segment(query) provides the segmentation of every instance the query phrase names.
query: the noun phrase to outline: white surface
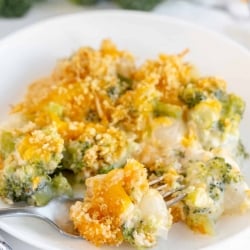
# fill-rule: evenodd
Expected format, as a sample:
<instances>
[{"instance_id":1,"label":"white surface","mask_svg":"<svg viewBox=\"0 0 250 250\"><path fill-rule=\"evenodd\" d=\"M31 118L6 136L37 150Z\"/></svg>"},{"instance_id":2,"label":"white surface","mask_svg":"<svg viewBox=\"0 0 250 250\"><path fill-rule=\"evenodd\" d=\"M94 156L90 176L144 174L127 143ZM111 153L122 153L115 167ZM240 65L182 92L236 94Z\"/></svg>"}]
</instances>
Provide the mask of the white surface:
<instances>
[{"instance_id":1,"label":"white surface","mask_svg":"<svg viewBox=\"0 0 250 250\"><path fill-rule=\"evenodd\" d=\"M1 117L6 112L10 103L16 102L25 88L32 80L50 72L58 58L68 56L80 46L87 45L97 46L103 38L110 37L121 48L130 50L140 59L151 57L162 51L170 53L178 52L188 47L191 51L188 59L197 65L202 73L221 76L228 81L229 89L242 96L249 103L245 115L246 119L242 123L242 134L245 144L250 148L247 130L250 126L250 108L249 91L250 73L249 69L250 61L250 55L248 51L220 36L215 34L170 18L136 13L128 13L94 12L53 19L26 29L0 41L0 58L5 58L0 63L1 72L0 113ZM169 250L217 249L221 249L240 246L242 250L247 248L245 244L250 243L250 232L245 230L249 225L250 214L243 216L236 216L222 219L218 224L217 235L211 238L193 234L190 230L179 224L174 226L170 233L167 245ZM23 219L3 218L0 223L1 228L21 239L47 250L54 249L70 250L75 249L79 250L84 249L97 249L83 241L71 240L65 237L61 237L51 228L35 220ZM15 250L28 250L28 247L14 242L13 246ZM165 242L161 242L156 250L165 250ZM12 241L9 237L5 235L6 239ZM223 241L229 237L231 241ZM243 234L237 234L243 230ZM120 247L119 249L129 249Z\"/></svg>"}]
</instances>

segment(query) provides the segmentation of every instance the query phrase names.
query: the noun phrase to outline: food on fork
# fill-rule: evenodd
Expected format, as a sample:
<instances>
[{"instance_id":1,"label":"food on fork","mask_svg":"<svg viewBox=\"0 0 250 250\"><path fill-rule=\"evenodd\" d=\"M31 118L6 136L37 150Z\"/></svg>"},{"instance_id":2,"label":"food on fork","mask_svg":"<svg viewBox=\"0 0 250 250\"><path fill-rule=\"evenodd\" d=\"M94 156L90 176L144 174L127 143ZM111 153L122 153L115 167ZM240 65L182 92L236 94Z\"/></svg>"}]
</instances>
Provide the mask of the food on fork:
<instances>
[{"instance_id":1,"label":"food on fork","mask_svg":"<svg viewBox=\"0 0 250 250\"><path fill-rule=\"evenodd\" d=\"M247 154L240 139L239 125L244 113L245 103L240 97L232 93L228 93L225 81L216 77L201 77L194 66L183 59L187 51L175 55L161 54L155 59L147 60L139 66L130 52L120 50L109 40L104 40L99 49L88 47L81 48L70 57L59 61L51 75L37 81L30 86L24 100L13 107L10 119L1 125L0 132L0 196L7 202L25 201L37 205L43 205L56 196L73 194L73 185L86 183L88 192L85 200L74 207L70 213L82 235L87 233L75 215L91 203L102 193L98 191L93 197L89 190L97 188L104 184L110 197L105 198L112 210L115 205L111 202L119 196L124 197L124 204L113 218L118 218L117 237L113 242L111 238L95 239L85 236L96 244L118 244L124 239L138 246L154 244L158 231L158 223L152 230L152 242L150 243L147 232L137 224L133 230L138 233L139 227L146 240L139 244L139 238L131 237L130 227L126 228L127 215L131 215L136 220L143 216L143 211L139 209L137 219L132 212L142 204L152 202L150 194L155 193L159 203L161 199L158 194L164 185L164 192L178 190L185 185L187 196L170 208L171 216L165 211L165 217L159 220L166 221L172 216L174 222L183 221L194 231L205 234L214 234L216 221L224 214L244 212L250 208L250 199L249 188L241 172L241 164ZM144 189L135 183L135 192L141 194L137 201L121 182L130 165L138 170L145 185ZM105 180L111 176L120 183L112 187ZM99 213L99 203L94 203L91 214ZM163 181L146 188L149 182L159 178Z\"/></svg>"},{"instance_id":2,"label":"food on fork","mask_svg":"<svg viewBox=\"0 0 250 250\"><path fill-rule=\"evenodd\" d=\"M70 215L76 228L83 237L88 240L97 245L109 244L110 245L118 245L125 241L139 248L146 247L151 247L156 244L157 236L167 237L167 232L171 225L171 215L166 206L162 196L157 190L149 187L149 183L147 179L147 172L143 165L135 160L128 160L123 169L115 169L106 174L100 175L87 179L86 184L87 188L83 203L79 201L70 208Z\"/></svg>"}]
</instances>

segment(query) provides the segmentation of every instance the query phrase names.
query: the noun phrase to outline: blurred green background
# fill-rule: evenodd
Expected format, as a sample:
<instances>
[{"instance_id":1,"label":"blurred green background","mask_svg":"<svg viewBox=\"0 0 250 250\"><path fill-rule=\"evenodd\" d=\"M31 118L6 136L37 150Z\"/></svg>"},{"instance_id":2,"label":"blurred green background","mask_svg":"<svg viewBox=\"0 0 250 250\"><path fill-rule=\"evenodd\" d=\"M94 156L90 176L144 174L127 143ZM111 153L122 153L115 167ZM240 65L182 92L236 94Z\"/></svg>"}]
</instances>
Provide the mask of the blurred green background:
<instances>
[{"instance_id":1,"label":"blurred green background","mask_svg":"<svg viewBox=\"0 0 250 250\"><path fill-rule=\"evenodd\" d=\"M73 4L81 5L83 6L87 6L94 5L102 1L111 1L121 8L148 11L152 10L156 5L163 1L164 0L67 0ZM9 18L14 17L20 17L26 14L32 7L36 2L43 1L50 1L48 0L0 0L0 16Z\"/></svg>"}]
</instances>

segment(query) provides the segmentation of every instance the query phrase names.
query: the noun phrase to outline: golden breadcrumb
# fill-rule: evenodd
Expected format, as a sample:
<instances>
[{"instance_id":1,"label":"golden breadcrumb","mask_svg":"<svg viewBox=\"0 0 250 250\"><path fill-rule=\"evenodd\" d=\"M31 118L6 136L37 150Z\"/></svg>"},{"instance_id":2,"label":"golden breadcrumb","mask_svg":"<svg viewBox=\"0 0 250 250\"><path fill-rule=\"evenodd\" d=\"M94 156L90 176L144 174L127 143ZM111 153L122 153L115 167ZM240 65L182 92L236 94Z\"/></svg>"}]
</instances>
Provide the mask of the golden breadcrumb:
<instances>
[{"instance_id":1,"label":"golden breadcrumb","mask_svg":"<svg viewBox=\"0 0 250 250\"><path fill-rule=\"evenodd\" d=\"M24 136L18 144L17 149L22 159L26 161L30 161L43 160L44 162L48 162L51 161L51 157L53 157L53 154L57 154L61 152L63 148L63 140L60 136L56 134L56 130L52 127L42 131L40 130L35 130L28 134L25 134Z\"/></svg>"},{"instance_id":2,"label":"golden breadcrumb","mask_svg":"<svg viewBox=\"0 0 250 250\"><path fill-rule=\"evenodd\" d=\"M64 194L68 195L72 194L72 184L86 183L87 190L83 202L78 202L70 209L70 215L76 228L83 237L97 245L118 245L125 241L138 247L153 246L160 231L167 232L170 217L162 196L172 190L176 191L172 198L184 187L186 196L170 209L175 222L183 221L194 231L207 234L214 233L214 224L225 211L244 211L250 209L250 191L240 171L239 163L247 154L240 140L239 127L245 108L245 102L236 95L227 92L225 81L216 77L201 77L193 64L183 61L188 49L177 55L161 54L138 65L131 53L119 49L109 40L103 40L99 48L82 47L69 57L59 61L51 74L31 84L24 99L12 108L12 116L16 121L0 128L0 197L13 202L22 200L37 205L43 205L56 196ZM160 181L149 188L149 182L160 177Z\"/></svg>"},{"instance_id":3,"label":"golden breadcrumb","mask_svg":"<svg viewBox=\"0 0 250 250\"><path fill-rule=\"evenodd\" d=\"M176 55L161 55L155 61L151 60L146 61L143 65L136 69L133 56L128 52L118 50L114 44L108 40L104 40L99 50L95 50L89 47L85 47L78 50L71 58L63 60L59 63L50 77L39 80L30 86L28 92L24 101L13 108L13 112L20 112L24 114L39 126L45 126L52 123L56 125L61 135L67 140L74 139L83 132L82 123L97 122L107 125L112 124L118 126L121 124L123 129L127 131L133 131L140 138L149 130L149 126L152 122L153 100L160 98L174 104L182 105L178 97L178 92L180 87L195 78L197 74L195 68L190 64L181 62L184 54ZM74 123L74 132L70 128L72 123Z\"/></svg>"},{"instance_id":4,"label":"golden breadcrumb","mask_svg":"<svg viewBox=\"0 0 250 250\"><path fill-rule=\"evenodd\" d=\"M73 221L76 228L83 237L96 245L110 244L111 245L119 245L123 240L122 229L123 219L129 208L140 201L147 190L148 190L149 186L147 179L146 169L139 163L134 160L129 160L123 169L116 169L111 171L105 175L101 175L89 178L86 182L87 191L83 202L78 202L71 207L70 212L70 216Z\"/></svg>"}]
</instances>

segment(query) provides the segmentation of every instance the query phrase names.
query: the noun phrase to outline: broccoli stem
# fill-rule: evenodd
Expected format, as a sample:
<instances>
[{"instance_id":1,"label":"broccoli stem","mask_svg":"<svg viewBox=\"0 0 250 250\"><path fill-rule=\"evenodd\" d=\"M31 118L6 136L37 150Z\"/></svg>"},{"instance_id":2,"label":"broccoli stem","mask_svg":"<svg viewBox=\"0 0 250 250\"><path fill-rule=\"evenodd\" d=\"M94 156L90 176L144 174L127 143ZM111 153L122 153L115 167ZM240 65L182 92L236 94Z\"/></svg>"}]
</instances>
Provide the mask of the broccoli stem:
<instances>
[{"instance_id":1,"label":"broccoli stem","mask_svg":"<svg viewBox=\"0 0 250 250\"><path fill-rule=\"evenodd\" d=\"M182 110L179 106L167 103L159 102L161 101L156 101L154 108L154 114L156 117L161 116L167 116L175 118L180 118L182 115Z\"/></svg>"}]
</instances>

